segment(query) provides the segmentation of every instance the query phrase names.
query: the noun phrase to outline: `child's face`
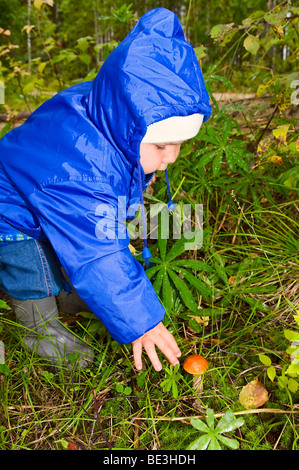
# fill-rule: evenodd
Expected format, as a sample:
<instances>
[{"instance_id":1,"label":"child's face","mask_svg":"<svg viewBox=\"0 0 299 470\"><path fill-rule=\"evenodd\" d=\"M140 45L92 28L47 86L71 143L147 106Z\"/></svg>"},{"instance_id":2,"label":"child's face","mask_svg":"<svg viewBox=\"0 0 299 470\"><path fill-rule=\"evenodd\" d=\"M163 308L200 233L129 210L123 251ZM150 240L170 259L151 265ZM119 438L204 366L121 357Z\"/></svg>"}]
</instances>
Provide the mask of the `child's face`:
<instances>
[{"instance_id":1,"label":"child's face","mask_svg":"<svg viewBox=\"0 0 299 470\"><path fill-rule=\"evenodd\" d=\"M141 143L140 150L140 161L143 168L145 174L149 174L158 170L165 170L170 163L174 163L179 155L180 149L182 142L176 142L174 143L161 143L157 144L149 143Z\"/></svg>"}]
</instances>

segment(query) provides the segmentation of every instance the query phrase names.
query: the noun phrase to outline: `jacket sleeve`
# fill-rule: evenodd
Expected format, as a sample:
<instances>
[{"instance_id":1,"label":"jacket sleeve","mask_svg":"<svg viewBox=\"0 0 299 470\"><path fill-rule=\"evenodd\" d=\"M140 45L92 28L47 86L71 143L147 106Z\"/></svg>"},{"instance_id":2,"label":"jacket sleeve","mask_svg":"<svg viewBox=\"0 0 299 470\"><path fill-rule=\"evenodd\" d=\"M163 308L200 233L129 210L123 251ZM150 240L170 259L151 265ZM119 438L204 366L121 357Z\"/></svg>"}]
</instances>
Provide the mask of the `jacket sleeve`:
<instances>
[{"instance_id":1,"label":"jacket sleeve","mask_svg":"<svg viewBox=\"0 0 299 470\"><path fill-rule=\"evenodd\" d=\"M155 326L163 320L165 311L158 298L152 285L139 262L132 256L128 247L129 239L124 222L121 218L123 199L120 205L119 200L113 193L110 185L103 183L85 183L81 181L62 181L47 185L34 192L30 198L30 203L41 224L42 229L53 247L77 292L93 312L104 324L114 339L120 343L126 344L133 341Z\"/></svg>"}]
</instances>

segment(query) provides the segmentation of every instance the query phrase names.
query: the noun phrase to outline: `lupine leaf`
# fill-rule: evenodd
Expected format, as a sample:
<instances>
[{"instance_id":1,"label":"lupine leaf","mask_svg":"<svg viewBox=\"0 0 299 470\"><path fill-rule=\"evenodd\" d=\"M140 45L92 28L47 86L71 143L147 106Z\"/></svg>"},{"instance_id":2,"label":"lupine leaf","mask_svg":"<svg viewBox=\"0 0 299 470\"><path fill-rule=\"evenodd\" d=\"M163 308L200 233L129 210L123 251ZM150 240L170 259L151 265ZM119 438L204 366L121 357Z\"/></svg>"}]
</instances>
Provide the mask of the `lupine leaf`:
<instances>
[{"instance_id":1,"label":"lupine leaf","mask_svg":"<svg viewBox=\"0 0 299 470\"><path fill-rule=\"evenodd\" d=\"M200 419L196 418L191 418L191 425L196 429L202 432L209 433L209 428L205 422Z\"/></svg>"},{"instance_id":2,"label":"lupine leaf","mask_svg":"<svg viewBox=\"0 0 299 470\"><path fill-rule=\"evenodd\" d=\"M175 285L179 293L181 298L187 307L191 310L197 312L197 304L194 299L192 294L184 280L177 276L176 272L175 274L171 269L168 269L168 273L170 277Z\"/></svg>"},{"instance_id":3,"label":"lupine leaf","mask_svg":"<svg viewBox=\"0 0 299 470\"><path fill-rule=\"evenodd\" d=\"M191 443L187 448L187 450L205 450L208 448L211 438L208 434L207 434L200 437Z\"/></svg>"},{"instance_id":4,"label":"lupine leaf","mask_svg":"<svg viewBox=\"0 0 299 470\"><path fill-rule=\"evenodd\" d=\"M214 269L210 266L205 263L205 262L198 260L192 260L188 259L190 260L178 260L173 262L172 264L177 266L181 266L193 269L193 270L200 271L214 272Z\"/></svg>"}]
</instances>

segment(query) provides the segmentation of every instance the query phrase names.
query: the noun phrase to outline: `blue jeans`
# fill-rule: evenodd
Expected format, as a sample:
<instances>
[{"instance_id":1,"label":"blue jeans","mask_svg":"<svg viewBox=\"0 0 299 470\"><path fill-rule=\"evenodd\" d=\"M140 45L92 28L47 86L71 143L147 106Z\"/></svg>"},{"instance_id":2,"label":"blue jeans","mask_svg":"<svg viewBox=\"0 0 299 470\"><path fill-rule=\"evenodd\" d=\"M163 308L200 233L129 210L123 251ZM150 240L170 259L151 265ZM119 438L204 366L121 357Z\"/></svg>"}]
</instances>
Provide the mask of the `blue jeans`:
<instances>
[{"instance_id":1,"label":"blue jeans","mask_svg":"<svg viewBox=\"0 0 299 470\"><path fill-rule=\"evenodd\" d=\"M61 271L58 259L50 243L46 241L41 242L33 239L23 241L11 242L0 247L0 289L12 297L22 300L29 299L38 299L52 296L56 296L63 287L64 280Z\"/></svg>"}]
</instances>

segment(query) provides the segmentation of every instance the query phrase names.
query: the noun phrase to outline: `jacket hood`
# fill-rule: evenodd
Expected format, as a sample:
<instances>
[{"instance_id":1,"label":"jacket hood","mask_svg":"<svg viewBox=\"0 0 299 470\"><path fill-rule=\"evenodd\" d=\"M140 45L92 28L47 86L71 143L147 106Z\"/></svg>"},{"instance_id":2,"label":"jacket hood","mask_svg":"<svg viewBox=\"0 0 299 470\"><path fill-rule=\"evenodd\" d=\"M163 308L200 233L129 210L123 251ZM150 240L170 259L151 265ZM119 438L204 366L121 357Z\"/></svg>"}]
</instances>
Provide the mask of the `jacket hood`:
<instances>
[{"instance_id":1,"label":"jacket hood","mask_svg":"<svg viewBox=\"0 0 299 470\"><path fill-rule=\"evenodd\" d=\"M158 8L148 12L143 16L128 35L107 58L94 81L86 100L87 111L91 120L106 136L112 145L116 147L131 163L136 164L139 159L140 142L144 136L149 125L173 116L184 116L196 113L204 114L204 122L210 117L211 111L208 94L205 87L202 75L193 47L186 41L183 30L176 15L172 12L163 8Z\"/></svg>"}]
</instances>

